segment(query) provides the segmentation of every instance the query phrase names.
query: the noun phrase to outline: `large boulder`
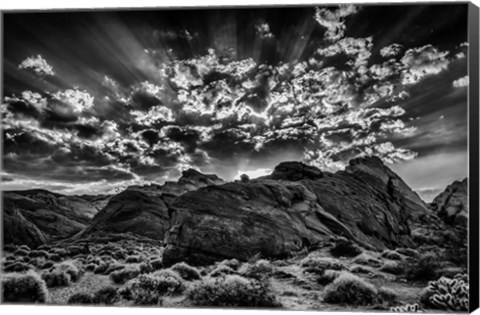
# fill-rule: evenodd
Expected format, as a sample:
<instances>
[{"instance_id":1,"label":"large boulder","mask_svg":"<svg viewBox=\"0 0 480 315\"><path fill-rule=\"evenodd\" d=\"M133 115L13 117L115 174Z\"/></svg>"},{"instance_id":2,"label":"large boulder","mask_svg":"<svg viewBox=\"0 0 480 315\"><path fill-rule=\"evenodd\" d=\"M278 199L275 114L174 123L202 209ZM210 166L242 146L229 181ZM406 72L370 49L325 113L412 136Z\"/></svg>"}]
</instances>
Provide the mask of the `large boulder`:
<instances>
[{"instance_id":1,"label":"large boulder","mask_svg":"<svg viewBox=\"0 0 480 315\"><path fill-rule=\"evenodd\" d=\"M246 182L238 182L203 188L178 196L169 208L172 215L171 228L165 238L167 245L164 255L166 265L185 260L194 264L208 263L214 260L233 258L244 260L258 253L267 257L284 257L322 243L331 237L343 236L371 249L413 245L409 225L420 217L429 215L429 211L421 199L392 171L378 159L369 157L352 161L346 170L331 174L297 162L281 163L271 175Z\"/></svg>"},{"instance_id":2,"label":"large boulder","mask_svg":"<svg viewBox=\"0 0 480 315\"><path fill-rule=\"evenodd\" d=\"M461 181L456 181L451 184L441 193L436 197L430 205L432 210L449 225L453 225L466 227L468 223L469 206L468 201L468 184L467 177Z\"/></svg>"},{"instance_id":3,"label":"large boulder","mask_svg":"<svg viewBox=\"0 0 480 315\"><path fill-rule=\"evenodd\" d=\"M174 201L176 197L186 192L195 190L201 187L205 187L224 183L224 181L215 175L204 174L192 169L183 171L181 178L175 182L167 182L163 185L154 184L143 186L131 186L119 194L111 198L109 202L75 238L80 238L93 237L98 234L113 233L131 233L157 240L163 240L165 233L170 227L170 214L168 209L170 204Z\"/></svg>"}]
</instances>

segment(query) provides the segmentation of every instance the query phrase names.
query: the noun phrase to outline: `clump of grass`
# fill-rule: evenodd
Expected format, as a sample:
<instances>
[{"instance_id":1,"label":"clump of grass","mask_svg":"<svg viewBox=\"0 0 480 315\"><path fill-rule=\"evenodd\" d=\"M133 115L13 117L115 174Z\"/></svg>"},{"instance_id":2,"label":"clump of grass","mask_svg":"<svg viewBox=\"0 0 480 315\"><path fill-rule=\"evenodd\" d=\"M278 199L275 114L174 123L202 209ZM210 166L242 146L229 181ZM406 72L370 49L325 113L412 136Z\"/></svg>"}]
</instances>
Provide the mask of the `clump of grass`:
<instances>
[{"instance_id":1,"label":"clump of grass","mask_svg":"<svg viewBox=\"0 0 480 315\"><path fill-rule=\"evenodd\" d=\"M374 304L377 294L377 290L373 285L354 275L349 273L343 273L329 285L324 289L324 302L334 304L361 306L371 305Z\"/></svg>"},{"instance_id":2,"label":"clump of grass","mask_svg":"<svg viewBox=\"0 0 480 315\"><path fill-rule=\"evenodd\" d=\"M336 259L329 258L329 257L308 256L300 262L301 266L305 268L305 271L318 274L322 274L324 270L329 269L337 270L341 270L345 268L345 267L341 262Z\"/></svg>"},{"instance_id":3,"label":"clump of grass","mask_svg":"<svg viewBox=\"0 0 480 315\"><path fill-rule=\"evenodd\" d=\"M58 254L54 253L50 253L48 257L49 260L56 262L60 262L62 259L62 257Z\"/></svg>"},{"instance_id":4,"label":"clump of grass","mask_svg":"<svg viewBox=\"0 0 480 315\"><path fill-rule=\"evenodd\" d=\"M262 259L258 259L257 261L244 263L238 270L239 273L244 276L250 278L259 279L263 279L271 275L274 269L270 262L268 260Z\"/></svg>"},{"instance_id":5,"label":"clump of grass","mask_svg":"<svg viewBox=\"0 0 480 315\"><path fill-rule=\"evenodd\" d=\"M123 284L127 281L136 277L140 274L140 270L138 266L136 265L128 265L123 268L119 270L110 273L110 277L113 282L119 284Z\"/></svg>"},{"instance_id":6,"label":"clump of grass","mask_svg":"<svg viewBox=\"0 0 480 315\"><path fill-rule=\"evenodd\" d=\"M330 252L333 256L338 257L354 257L362 253L362 252L361 248L352 242L346 239L341 238L336 241L334 246L330 249Z\"/></svg>"},{"instance_id":7,"label":"clump of grass","mask_svg":"<svg viewBox=\"0 0 480 315\"><path fill-rule=\"evenodd\" d=\"M126 258L125 262L128 263L140 263L141 261L140 257L137 255L133 255L126 257Z\"/></svg>"},{"instance_id":8,"label":"clump of grass","mask_svg":"<svg viewBox=\"0 0 480 315\"><path fill-rule=\"evenodd\" d=\"M42 279L44 279L48 287L69 286L73 282L77 281L81 275L81 273L77 266L72 263L68 262L62 262L64 263L57 264L53 266L47 271L42 274Z\"/></svg>"},{"instance_id":9,"label":"clump of grass","mask_svg":"<svg viewBox=\"0 0 480 315\"><path fill-rule=\"evenodd\" d=\"M38 269L47 269L51 268L54 264L54 262L49 260L46 261L38 267L40 268Z\"/></svg>"},{"instance_id":10,"label":"clump of grass","mask_svg":"<svg viewBox=\"0 0 480 315\"><path fill-rule=\"evenodd\" d=\"M366 253L362 253L354 258L352 262L357 264L369 266L374 267L376 268L381 266L382 265L381 261L377 259L370 254Z\"/></svg>"},{"instance_id":11,"label":"clump of grass","mask_svg":"<svg viewBox=\"0 0 480 315\"><path fill-rule=\"evenodd\" d=\"M350 272L355 273L363 274L367 274L371 273L371 269L365 267L361 265L355 265L350 268Z\"/></svg>"},{"instance_id":12,"label":"clump of grass","mask_svg":"<svg viewBox=\"0 0 480 315\"><path fill-rule=\"evenodd\" d=\"M6 272L24 272L29 270L32 269L32 266L28 264L23 262L18 261L8 264L6 264L3 269L5 273Z\"/></svg>"},{"instance_id":13,"label":"clump of grass","mask_svg":"<svg viewBox=\"0 0 480 315\"><path fill-rule=\"evenodd\" d=\"M19 247L18 248L26 251L29 252L31 251L30 247L27 245L22 245Z\"/></svg>"},{"instance_id":14,"label":"clump of grass","mask_svg":"<svg viewBox=\"0 0 480 315\"><path fill-rule=\"evenodd\" d=\"M13 254L18 257L19 256L29 256L27 255L31 252L29 250L25 250L25 249L21 247L17 249Z\"/></svg>"},{"instance_id":15,"label":"clump of grass","mask_svg":"<svg viewBox=\"0 0 480 315\"><path fill-rule=\"evenodd\" d=\"M125 286L120 292L120 295L127 300L132 300L137 305L161 305L164 296L176 293L181 293L185 288L182 278L177 273L170 270L163 270L148 274L142 274L135 278L128 281Z\"/></svg>"},{"instance_id":16,"label":"clump of grass","mask_svg":"<svg viewBox=\"0 0 480 315\"><path fill-rule=\"evenodd\" d=\"M75 293L70 296L67 302L67 304L74 305L86 305L93 304L94 302L93 297L91 294L84 292L77 292L79 293Z\"/></svg>"},{"instance_id":17,"label":"clump of grass","mask_svg":"<svg viewBox=\"0 0 480 315\"><path fill-rule=\"evenodd\" d=\"M405 271L405 276L408 280L415 281L428 281L433 280L438 278L439 272L444 265L438 260L438 257L432 254L426 254L420 257L417 261L413 262L406 263L402 264Z\"/></svg>"},{"instance_id":18,"label":"clump of grass","mask_svg":"<svg viewBox=\"0 0 480 315\"><path fill-rule=\"evenodd\" d=\"M15 261L16 259L17 258L13 255L7 255L5 258L6 261Z\"/></svg>"},{"instance_id":19,"label":"clump of grass","mask_svg":"<svg viewBox=\"0 0 480 315\"><path fill-rule=\"evenodd\" d=\"M114 304L117 301L118 297L118 289L112 286L106 286L96 291L93 295L93 301L95 304L110 305Z\"/></svg>"},{"instance_id":20,"label":"clump of grass","mask_svg":"<svg viewBox=\"0 0 480 315\"><path fill-rule=\"evenodd\" d=\"M47 251L43 250L32 250L29 254L30 257L42 257L47 258L49 257L49 253Z\"/></svg>"},{"instance_id":21,"label":"clump of grass","mask_svg":"<svg viewBox=\"0 0 480 315\"><path fill-rule=\"evenodd\" d=\"M388 306L392 306L398 302L398 294L393 290L389 288L381 287L377 290L376 304L383 304Z\"/></svg>"},{"instance_id":22,"label":"clump of grass","mask_svg":"<svg viewBox=\"0 0 480 315\"><path fill-rule=\"evenodd\" d=\"M238 270L238 269L242 264L240 261L234 258L235 259L232 259L224 260L219 263L218 262L218 266L226 266L234 270Z\"/></svg>"},{"instance_id":23,"label":"clump of grass","mask_svg":"<svg viewBox=\"0 0 480 315\"><path fill-rule=\"evenodd\" d=\"M399 275L403 273L404 271L404 267L400 263L392 261L386 261L379 270L383 272L389 273L395 275Z\"/></svg>"},{"instance_id":24,"label":"clump of grass","mask_svg":"<svg viewBox=\"0 0 480 315\"><path fill-rule=\"evenodd\" d=\"M40 303L45 303L48 299L48 291L45 282L35 272L31 271L25 274L21 274L15 273L3 275L1 278L1 284L4 303L5 302Z\"/></svg>"},{"instance_id":25,"label":"clump of grass","mask_svg":"<svg viewBox=\"0 0 480 315\"><path fill-rule=\"evenodd\" d=\"M110 264L106 262L102 261L101 263L95 266L93 270L94 274L101 274L105 272L109 266Z\"/></svg>"},{"instance_id":26,"label":"clump of grass","mask_svg":"<svg viewBox=\"0 0 480 315\"><path fill-rule=\"evenodd\" d=\"M219 278L206 278L192 288L187 292L187 296L193 305L200 306L211 306L244 307L277 307L281 306L274 297L266 283L251 279L247 279L237 275L229 275Z\"/></svg>"},{"instance_id":27,"label":"clump of grass","mask_svg":"<svg viewBox=\"0 0 480 315\"><path fill-rule=\"evenodd\" d=\"M154 271L159 270L164 268L163 262L162 259L161 259L155 258L157 259L150 260L150 264L153 270Z\"/></svg>"},{"instance_id":28,"label":"clump of grass","mask_svg":"<svg viewBox=\"0 0 480 315\"><path fill-rule=\"evenodd\" d=\"M171 269L177 272L183 279L188 281L193 280L197 280L201 278L200 273L197 268L193 267L189 265L184 262L180 262L172 266Z\"/></svg>"},{"instance_id":29,"label":"clump of grass","mask_svg":"<svg viewBox=\"0 0 480 315\"><path fill-rule=\"evenodd\" d=\"M343 273L342 271L327 269L329 270L324 270L322 273L317 276L317 283L321 284L322 285L327 285L331 283Z\"/></svg>"},{"instance_id":30,"label":"clump of grass","mask_svg":"<svg viewBox=\"0 0 480 315\"><path fill-rule=\"evenodd\" d=\"M414 249L408 248L399 248L395 249L396 252L402 255L410 257L419 257L420 255L418 251Z\"/></svg>"},{"instance_id":31,"label":"clump of grass","mask_svg":"<svg viewBox=\"0 0 480 315\"><path fill-rule=\"evenodd\" d=\"M209 277L219 277L227 275L236 274L238 273L235 270L228 266L224 265L219 265L208 274Z\"/></svg>"},{"instance_id":32,"label":"clump of grass","mask_svg":"<svg viewBox=\"0 0 480 315\"><path fill-rule=\"evenodd\" d=\"M397 252L392 250L384 250L381 255L383 257L392 260L396 260L400 261L402 260L402 256Z\"/></svg>"}]
</instances>

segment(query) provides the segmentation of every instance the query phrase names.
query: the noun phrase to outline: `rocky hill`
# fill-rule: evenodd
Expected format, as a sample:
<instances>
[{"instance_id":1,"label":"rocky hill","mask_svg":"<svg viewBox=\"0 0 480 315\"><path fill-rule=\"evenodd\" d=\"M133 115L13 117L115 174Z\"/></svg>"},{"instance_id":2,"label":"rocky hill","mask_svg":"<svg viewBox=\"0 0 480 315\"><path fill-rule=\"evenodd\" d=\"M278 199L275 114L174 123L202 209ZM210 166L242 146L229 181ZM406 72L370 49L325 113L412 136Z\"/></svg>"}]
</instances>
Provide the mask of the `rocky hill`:
<instances>
[{"instance_id":1,"label":"rocky hill","mask_svg":"<svg viewBox=\"0 0 480 315\"><path fill-rule=\"evenodd\" d=\"M45 190L35 189L37 190L17 191L9 191L3 192L4 224L4 242L9 243L26 244L30 246L35 246L44 243L49 239L59 239L69 237L83 229L98 211L104 208L110 196L67 196L50 192ZM11 221L11 225L6 223ZM29 231L24 233L20 231Z\"/></svg>"},{"instance_id":2,"label":"rocky hill","mask_svg":"<svg viewBox=\"0 0 480 315\"><path fill-rule=\"evenodd\" d=\"M468 200L468 184L467 177L461 181L455 181L434 199L430 206L432 210L448 224L459 226L466 227L468 223L468 215L469 211Z\"/></svg>"},{"instance_id":3,"label":"rocky hill","mask_svg":"<svg viewBox=\"0 0 480 315\"><path fill-rule=\"evenodd\" d=\"M159 240L163 240L165 233L170 227L170 214L168 205L170 205L176 197L186 192L196 190L202 187L222 184L225 182L215 175L207 175L192 169L183 172L181 178L176 182L167 182L163 185L136 186L132 186L112 198L103 210L95 216L88 226L74 237L79 238L90 236L93 234L116 233L125 233L130 232L139 235Z\"/></svg>"},{"instance_id":4,"label":"rocky hill","mask_svg":"<svg viewBox=\"0 0 480 315\"><path fill-rule=\"evenodd\" d=\"M171 228L166 237L167 247L164 254L166 263L186 260L195 263L222 258L238 258L244 260L258 253L268 257L283 257L323 242L333 237L343 236L367 248L381 249L412 245L411 230L419 216L429 216L430 212L426 204L393 172L376 157L352 160L344 172L330 173L296 162L288 162L278 165L271 175L247 182L237 182L216 186L211 186L180 195L171 206L172 217Z\"/></svg>"},{"instance_id":5,"label":"rocky hill","mask_svg":"<svg viewBox=\"0 0 480 315\"><path fill-rule=\"evenodd\" d=\"M180 261L201 264L227 258L245 260L254 255L275 258L285 257L319 247L333 239L343 237L367 249L378 250L401 247L414 247L418 243L439 244L443 242L443 233L449 228L442 219L450 214L461 217L463 209L459 210L462 190L454 185L436 199L435 205L426 205L403 180L376 157L366 157L350 161L345 170L331 173L297 162L285 162L278 165L271 174L260 178L226 183L215 175L206 175L194 170L186 170L177 182L168 182L163 185L133 186L113 197L101 196L64 196L44 191L8 192L4 197L6 212L5 239L7 243L26 243L34 246L53 239L94 240L99 236L116 234L135 235L166 243L163 258L166 265Z\"/></svg>"}]
</instances>

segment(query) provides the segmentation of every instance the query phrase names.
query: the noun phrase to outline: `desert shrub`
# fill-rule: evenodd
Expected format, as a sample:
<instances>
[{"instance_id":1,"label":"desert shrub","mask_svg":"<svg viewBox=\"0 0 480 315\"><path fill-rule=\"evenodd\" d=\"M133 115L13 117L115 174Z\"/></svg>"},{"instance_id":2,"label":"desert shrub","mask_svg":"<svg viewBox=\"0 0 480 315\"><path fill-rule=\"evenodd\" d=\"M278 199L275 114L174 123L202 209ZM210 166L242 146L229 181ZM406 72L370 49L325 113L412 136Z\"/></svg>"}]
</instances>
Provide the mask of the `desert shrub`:
<instances>
[{"instance_id":1,"label":"desert shrub","mask_svg":"<svg viewBox=\"0 0 480 315\"><path fill-rule=\"evenodd\" d=\"M119 249L115 250L112 254L112 256L116 259L126 259L127 256L126 255L125 251L121 250L122 249Z\"/></svg>"},{"instance_id":2,"label":"desert shrub","mask_svg":"<svg viewBox=\"0 0 480 315\"><path fill-rule=\"evenodd\" d=\"M459 275L456 279L452 279L443 277L436 281L430 281L428 285L428 290L433 293L430 298L431 304L437 309L451 311L469 311L469 291L468 276Z\"/></svg>"},{"instance_id":3,"label":"desert shrub","mask_svg":"<svg viewBox=\"0 0 480 315\"><path fill-rule=\"evenodd\" d=\"M126 258L125 262L128 263L140 263L141 260L139 256L133 255L127 257Z\"/></svg>"},{"instance_id":4,"label":"desert shrub","mask_svg":"<svg viewBox=\"0 0 480 315\"><path fill-rule=\"evenodd\" d=\"M259 279L263 279L271 275L274 269L269 261L264 259L260 259L253 262L249 262L245 263L239 268L238 272L242 275L249 278Z\"/></svg>"},{"instance_id":5,"label":"desert shrub","mask_svg":"<svg viewBox=\"0 0 480 315\"><path fill-rule=\"evenodd\" d=\"M59 254L51 253L50 253L48 257L49 260L56 262L60 262L62 259L60 255Z\"/></svg>"},{"instance_id":6,"label":"desert shrub","mask_svg":"<svg viewBox=\"0 0 480 315\"><path fill-rule=\"evenodd\" d=\"M18 257L19 256L27 256L29 253L30 252L22 248L18 248L13 254Z\"/></svg>"},{"instance_id":7,"label":"desert shrub","mask_svg":"<svg viewBox=\"0 0 480 315\"><path fill-rule=\"evenodd\" d=\"M404 271L403 265L397 262L387 261L386 261L379 270L383 272L389 273L394 275L398 275L403 273Z\"/></svg>"},{"instance_id":8,"label":"desert shrub","mask_svg":"<svg viewBox=\"0 0 480 315\"><path fill-rule=\"evenodd\" d=\"M369 274L371 271L372 270L361 265L355 265L350 268L350 272L354 273L365 274Z\"/></svg>"},{"instance_id":9,"label":"desert shrub","mask_svg":"<svg viewBox=\"0 0 480 315\"><path fill-rule=\"evenodd\" d=\"M432 254L427 254L422 256L415 262L410 262L403 264L405 272L405 276L408 280L417 281L427 281L437 279L440 268L441 270L442 265L436 256Z\"/></svg>"},{"instance_id":10,"label":"desert shrub","mask_svg":"<svg viewBox=\"0 0 480 315\"><path fill-rule=\"evenodd\" d=\"M161 305L164 296L176 293L181 293L185 289L182 278L177 273L170 270L162 270L149 274L142 274L135 278L128 281L120 293L122 297L128 300L132 300L136 305Z\"/></svg>"},{"instance_id":11,"label":"desert shrub","mask_svg":"<svg viewBox=\"0 0 480 315\"><path fill-rule=\"evenodd\" d=\"M317 280L316 278L317 283L321 284L322 285L327 285L334 281L335 279L339 277L342 273L341 271L328 269L329 270L324 270L322 274L318 275Z\"/></svg>"},{"instance_id":12,"label":"desert shrub","mask_svg":"<svg viewBox=\"0 0 480 315\"><path fill-rule=\"evenodd\" d=\"M50 250L50 254L55 254L61 257L64 257L68 255L68 251L66 249L62 248L59 248L55 247ZM50 259L55 261L50 255L49 259Z\"/></svg>"},{"instance_id":13,"label":"desert shrub","mask_svg":"<svg viewBox=\"0 0 480 315\"><path fill-rule=\"evenodd\" d=\"M93 302L96 304L111 305L113 304L117 301L118 297L118 289L112 286L107 286L100 289L93 294Z\"/></svg>"},{"instance_id":14,"label":"desert shrub","mask_svg":"<svg viewBox=\"0 0 480 315\"><path fill-rule=\"evenodd\" d=\"M183 279L188 281L193 280L197 280L201 278L200 273L197 268L191 266L183 262L181 262L172 266L171 269L177 272Z\"/></svg>"},{"instance_id":15,"label":"desert shrub","mask_svg":"<svg viewBox=\"0 0 480 315\"><path fill-rule=\"evenodd\" d=\"M121 264L117 262L112 262L108 267L102 274L106 275L110 275L112 272L120 270L126 267L124 266L126 265Z\"/></svg>"},{"instance_id":16,"label":"desert shrub","mask_svg":"<svg viewBox=\"0 0 480 315\"><path fill-rule=\"evenodd\" d=\"M54 262L52 261L48 261L44 262L41 266L38 267L41 269L46 269L51 268L54 264Z\"/></svg>"},{"instance_id":17,"label":"desert shrub","mask_svg":"<svg viewBox=\"0 0 480 315\"><path fill-rule=\"evenodd\" d=\"M317 274L322 274L324 270L329 269L337 270L341 270L345 268L341 262L336 259L325 257L308 256L300 262L301 266L305 268L305 271Z\"/></svg>"},{"instance_id":18,"label":"desert shrub","mask_svg":"<svg viewBox=\"0 0 480 315\"><path fill-rule=\"evenodd\" d=\"M26 263L20 262L14 262L14 263L7 265L5 265L4 270L4 272L23 272L32 269L32 266Z\"/></svg>"},{"instance_id":19,"label":"desert shrub","mask_svg":"<svg viewBox=\"0 0 480 315\"><path fill-rule=\"evenodd\" d=\"M53 266L47 271L42 274L42 277L45 281L48 287L65 286L69 286L73 280L73 282L78 280L81 274L79 269L73 263L67 262L62 262L64 263L57 264Z\"/></svg>"},{"instance_id":20,"label":"desert shrub","mask_svg":"<svg viewBox=\"0 0 480 315\"><path fill-rule=\"evenodd\" d=\"M159 270L163 268L164 268L164 266L162 260L163 259L153 259L155 260L151 260L150 263L151 266L153 271Z\"/></svg>"},{"instance_id":21,"label":"desert shrub","mask_svg":"<svg viewBox=\"0 0 480 315\"><path fill-rule=\"evenodd\" d=\"M390 310L391 312L402 313L412 313L423 312L418 304L414 303L416 304L408 304L399 306L391 307Z\"/></svg>"},{"instance_id":22,"label":"desert shrub","mask_svg":"<svg viewBox=\"0 0 480 315\"><path fill-rule=\"evenodd\" d=\"M378 304L385 304L390 305L396 303L398 299L398 294L393 290L389 288L381 287L377 289L377 293L376 302Z\"/></svg>"},{"instance_id":23,"label":"desert shrub","mask_svg":"<svg viewBox=\"0 0 480 315\"><path fill-rule=\"evenodd\" d=\"M352 274L346 273L341 274L341 275L325 288L324 295L324 302L333 304L352 305L358 306L363 305L370 305L374 304L377 294L377 290L373 285L358 277Z\"/></svg>"},{"instance_id":24,"label":"desert shrub","mask_svg":"<svg viewBox=\"0 0 480 315\"><path fill-rule=\"evenodd\" d=\"M142 273L149 273L153 271L153 269L150 263L148 262L143 262L138 265L141 274Z\"/></svg>"},{"instance_id":25,"label":"desert shrub","mask_svg":"<svg viewBox=\"0 0 480 315\"><path fill-rule=\"evenodd\" d=\"M218 277L226 275L237 274L237 273L235 270L228 266L224 265L219 265L219 266L212 270L208 275L210 277Z\"/></svg>"},{"instance_id":26,"label":"desert shrub","mask_svg":"<svg viewBox=\"0 0 480 315\"><path fill-rule=\"evenodd\" d=\"M15 261L16 259L17 258L13 255L9 255L5 257L5 260L8 261Z\"/></svg>"},{"instance_id":27,"label":"desert shrub","mask_svg":"<svg viewBox=\"0 0 480 315\"><path fill-rule=\"evenodd\" d=\"M1 284L4 303L5 302L40 303L45 303L48 298L48 291L45 282L35 272L31 271L25 274L20 274L16 273L10 274L6 274L1 277Z\"/></svg>"},{"instance_id":28,"label":"desert shrub","mask_svg":"<svg viewBox=\"0 0 480 315\"><path fill-rule=\"evenodd\" d=\"M187 292L187 296L193 305L202 306L219 306L242 307L279 307L280 305L271 293L269 288L266 283L251 279L247 279L237 275L229 275L219 278L206 278L192 288Z\"/></svg>"},{"instance_id":29,"label":"desert shrub","mask_svg":"<svg viewBox=\"0 0 480 315\"><path fill-rule=\"evenodd\" d=\"M110 273L110 277L113 282L119 284L123 284L127 281L136 277L140 274L140 269L135 265L128 265L124 267L125 268Z\"/></svg>"},{"instance_id":30,"label":"desert shrub","mask_svg":"<svg viewBox=\"0 0 480 315\"><path fill-rule=\"evenodd\" d=\"M405 256L412 257L417 257L419 256L419 252L417 250L409 248L397 248L395 251L400 254Z\"/></svg>"},{"instance_id":31,"label":"desert shrub","mask_svg":"<svg viewBox=\"0 0 480 315\"><path fill-rule=\"evenodd\" d=\"M402 260L402 256L398 253L395 251L390 250L386 250L382 252L381 256L388 259L393 260Z\"/></svg>"},{"instance_id":32,"label":"desert shrub","mask_svg":"<svg viewBox=\"0 0 480 315\"><path fill-rule=\"evenodd\" d=\"M362 250L357 245L352 242L345 239L340 239L336 241L334 246L330 249L330 252L333 256L338 257L354 257L362 253Z\"/></svg>"},{"instance_id":33,"label":"desert shrub","mask_svg":"<svg viewBox=\"0 0 480 315\"><path fill-rule=\"evenodd\" d=\"M3 247L4 250L8 252L13 252L17 250L17 246L13 244L5 244Z\"/></svg>"},{"instance_id":34,"label":"desert shrub","mask_svg":"<svg viewBox=\"0 0 480 315\"><path fill-rule=\"evenodd\" d=\"M29 246L25 245L22 245L17 248L20 249L21 249L25 251L30 252L31 250Z\"/></svg>"},{"instance_id":35,"label":"desert shrub","mask_svg":"<svg viewBox=\"0 0 480 315\"><path fill-rule=\"evenodd\" d=\"M52 246L44 244L37 247L38 250L44 250L48 251L52 248L50 247Z\"/></svg>"},{"instance_id":36,"label":"desert shrub","mask_svg":"<svg viewBox=\"0 0 480 315\"><path fill-rule=\"evenodd\" d=\"M31 257L41 257L48 258L49 256L48 252L44 250L32 250L29 255Z\"/></svg>"},{"instance_id":37,"label":"desert shrub","mask_svg":"<svg viewBox=\"0 0 480 315\"><path fill-rule=\"evenodd\" d=\"M218 265L219 266L225 266L229 267L234 270L238 270L242 263L238 260L234 258L235 259L230 259L221 261Z\"/></svg>"},{"instance_id":38,"label":"desert shrub","mask_svg":"<svg viewBox=\"0 0 480 315\"><path fill-rule=\"evenodd\" d=\"M109 266L109 263L105 262L103 262L98 265L95 266L94 271L93 269L94 274L101 274L105 272Z\"/></svg>"},{"instance_id":39,"label":"desert shrub","mask_svg":"<svg viewBox=\"0 0 480 315\"><path fill-rule=\"evenodd\" d=\"M97 266L97 265L93 263L90 263L86 265L85 268L86 271L93 272L94 270Z\"/></svg>"},{"instance_id":40,"label":"desert shrub","mask_svg":"<svg viewBox=\"0 0 480 315\"><path fill-rule=\"evenodd\" d=\"M377 259L371 255L367 253L362 253L354 258L352 262L357 264L369 266L374 267L376 268L381 266L382 265L381 261Z\"/></svg>"},{"instance_id":41,"label":"desert shrub","mask_svg":"<svg viewBox=\"0 0 480 315\"><path fill-rule=\"evenodd\" d=\"M23 262L28 263L29 263L33 260L28 256L24 256L21 258Z\"/></svg>"},{"instance_id":42,"label":"desert shrub","mask_svg":"<svg viewBox=\"0 0 480 315\"><path fill-rule=\"evenodd\" d=\"M67 302L67 304L76 305L74 304L83 305L93 304L94 302L93 297L91 294L84 292L77 292L79 293L75 293L70 296Z\"/></svg>"}]
</instances>

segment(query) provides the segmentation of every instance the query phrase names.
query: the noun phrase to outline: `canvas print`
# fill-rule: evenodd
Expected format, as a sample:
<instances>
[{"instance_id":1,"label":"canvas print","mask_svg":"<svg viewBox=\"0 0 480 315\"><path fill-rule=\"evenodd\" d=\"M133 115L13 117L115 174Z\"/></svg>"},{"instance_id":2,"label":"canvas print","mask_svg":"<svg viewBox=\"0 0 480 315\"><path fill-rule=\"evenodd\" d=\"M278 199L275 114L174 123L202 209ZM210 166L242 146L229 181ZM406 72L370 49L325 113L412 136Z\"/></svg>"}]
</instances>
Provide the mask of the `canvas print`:
<instances>
[{"instance_id":1,"label":"canvas print","mask_svg":"<svg viewBox=\"0 0 480 315\"><path fill-rule=\"evenodd\" d=\"M106 9L102 10L3 12L2 149L2 206L1 297L4 304L27 304L174 307L220 307L331 311L466 312L469 306L468 246L469 198L468 3L441 4L353 4L280 7Z\"/></svg>"}]
</instances>

